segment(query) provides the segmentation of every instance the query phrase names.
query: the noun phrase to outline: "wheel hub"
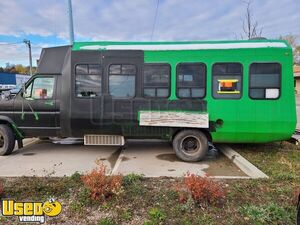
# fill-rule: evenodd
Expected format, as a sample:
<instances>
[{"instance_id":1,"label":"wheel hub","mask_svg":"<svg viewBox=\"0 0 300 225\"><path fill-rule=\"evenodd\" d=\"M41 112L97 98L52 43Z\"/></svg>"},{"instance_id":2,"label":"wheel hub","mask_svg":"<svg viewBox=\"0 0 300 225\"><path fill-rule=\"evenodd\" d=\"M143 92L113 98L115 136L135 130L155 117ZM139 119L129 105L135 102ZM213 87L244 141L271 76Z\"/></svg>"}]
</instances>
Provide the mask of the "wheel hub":
<instances>
[{"instance_id":1,"label":"wheel hub","mask_svg":"<svg viewBox=\"0 0 300 225\"><path fill-rule=\"evenodd\" d=\"M197 151L197 148L198 150L200 144L198 139L194 137L186 137L182 142L182 148L185 152L189 153L193 153L193 152Z\"/></svg>"}]
</instances>

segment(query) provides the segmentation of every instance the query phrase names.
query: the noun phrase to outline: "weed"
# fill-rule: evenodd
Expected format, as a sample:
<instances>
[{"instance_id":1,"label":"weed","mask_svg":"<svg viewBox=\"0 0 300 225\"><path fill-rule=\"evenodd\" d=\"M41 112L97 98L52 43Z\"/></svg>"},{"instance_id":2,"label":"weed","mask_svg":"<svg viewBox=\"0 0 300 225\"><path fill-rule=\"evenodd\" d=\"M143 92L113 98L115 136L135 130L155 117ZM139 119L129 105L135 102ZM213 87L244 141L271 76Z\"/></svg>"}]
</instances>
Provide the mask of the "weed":
<instances>
[{"instance_id":1,"label":"weed","mask_svg":"<svg viewBox=\"0 0 300 225\"><path fill-rule=\"evenodd\" d=\"M70 211L73 213L77 214L81 214L83 212L83 208L81 204L77 202L71 202L69 208L70 206Z\"/></svg>"},{"instance_id":2,"label":"weed","mask_svg":"<svg viewBox=\"0 0 300 225\"><path fill-rule=\"evenodd\" d=\"M189 196L186 201L182 204L180 205L181 211L186 212L191 212L195 205L194 201L191 196Z\"/></svg>"},{"instance_id":3,"label":"weed","mask_svg":"<svg viewBox=\"0 0 300 225\"><path fill-rule=\"evenodd\" d=\"M121 219L126 221L130 221L132 217L132 213L128 210L123 210L120 215L120 217Z\"/></svg>"},{"instance_id":4,"label":"weed","mask_svg":"<svg viewBox=\"0 0 300 225\"><path fill-rule=\"evenodd\" d=\"M280 173L274 174L273 178L277 180L288 181L293 181L296 177L293 173L289 172L282 172Z\"/></svg>"},{"instance_id":5,"label":"weed","mask_svg":"<svg viewBox=\"0 0 300 225\"><path fill-rule=\"evenodd\" d=\"M128 186L135 183L141 182L143 179L143 175L131 173L123 177L123 184L124 186Z\"/></svg>"},{"instance_id":6,"label":"weed","mask_svg":"<svg viewBox=\"0 0 300 225\"><path fill-rule=\"evenodd\" d=\"M76 199L78 203L82 206L87 206L91 204L91 200L90 197L91 193L89 189L85 187L83 187L77 192L76 197Z\"/></svg>"},{"instance_id":7,"label":"weed","mask_svg":"<svg viewBox=\"0 0 300 225\"><path fill-rule=\"evenodd\" d=\"M168 200L174 200L178 199L179 196L178 195L177 191L172 189L171 190L167 190L166 192L166 196Z\"/></svg>"},{"instance_id":8,"label":"weed","mask_svg":"<svg viewBox=\"0 0 300 225\"><path fill-rule=\"evenodd\" d=\"M203 215L197 217L196 220L197 221L196 224L202 224L209 225L214 224L214 220L209 214L205 214L206 213L202 214Z\"/></svg>"},{"instance_id":9,"label":"weed","mask_svg":"<svg viewBox=\"0 0 300 225\"><path fill-rule=\"evenodd\" d=\"M109 218L103 218L98 221L98 225L117 225L117 223L115 223L113 219Z\"/></svg>"},{"instance_id":10,"label":"weed","mask_svg":"<svg viewBox=\"0 0 300 225\"><path fill-rule=\"evenodd\" d=\"M146 189L142 182L141 181L137 181L127 186L125 186L126 190L126 191L129 195L130 196L142 196L146 193Z\"/></svg>"},{"instance_id":11,"label":"weed","mask_svg":"<svg viewBox=\"0 0 300 225\"><path fill-rule=\"evenodd\" d=\"M148 216L150 217L149 220L145 221L144 224L145 225L157 225L164 224L165 220L166 220L166 216L164 212L161 209L157 208L151 208L148 212Z\"/></svg>"},{"instance_id":12,"label":"weed","mask_svg":"<svg viewBox=\"0 0 300 225\"><path fill-rule=\"evenodd\" d=\"M246 220L250 220L252 223L257 224L268 224L272 223L281 224L288 224L292 222L291 218L289 218L287 213L284 208L283 208L279 206L274 203L270 203L270 204L258 206L256 205L248 204L242 207L240 207L239 211L240 211Z\"/></svg>"},{"instance_id":13,"label":"weed","mask_svg":"<svg viewBox=\"0 0 300 225\"><path fill-rule=\"evenodd\" d=\"M83 176L82 175L82 180L87 189L89 189L90 193L90 197L94 200L104 200L111 197L112 196L119 193L121 191L122 177L121 175L111 176L106 176L106 168L107 167L102 164L98 164L100 165L95 169Z\"/></svg>"},{"instance_id":14,"label":"weed","mask_svg":"<svg viewBox=\"0 0 300 225\"><path fill-rule=\"evenodd\" d=\"M71 175L70 180L76 183L81 183L82 182L81 179L81 175L77 170L75 173Z\"/></svg>"},{"instance_id":15,"label":"weed","mask_svg":"<svg viewBox=\"0 0 300 225\"><path fill-rule=\"evenodd\" d=\"M111 207L110 206L109 202L105 202L101 205L101 209L103 210L107 210Z\"/></svg>"}]
</instances>

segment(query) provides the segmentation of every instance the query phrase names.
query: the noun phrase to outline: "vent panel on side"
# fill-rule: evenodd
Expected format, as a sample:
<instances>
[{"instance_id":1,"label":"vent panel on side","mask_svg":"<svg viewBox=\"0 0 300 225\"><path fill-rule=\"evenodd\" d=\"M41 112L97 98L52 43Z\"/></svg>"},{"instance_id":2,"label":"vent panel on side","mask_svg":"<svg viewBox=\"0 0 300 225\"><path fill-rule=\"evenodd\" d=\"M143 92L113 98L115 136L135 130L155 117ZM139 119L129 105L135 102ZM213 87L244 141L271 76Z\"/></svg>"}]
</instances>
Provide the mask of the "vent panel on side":
<instances>
[{"instance_id":1,"label":"vent panel on side","mask_svg":"<svg viewBox=\"0 0 300 225\"><path fill-rule=\"evenodd\" d=\"M123 146L125 143L124 137L123 136L115 135L85 135L84 138L84 145L108 145L119 146Z\"/></svg>"}]
</instances>

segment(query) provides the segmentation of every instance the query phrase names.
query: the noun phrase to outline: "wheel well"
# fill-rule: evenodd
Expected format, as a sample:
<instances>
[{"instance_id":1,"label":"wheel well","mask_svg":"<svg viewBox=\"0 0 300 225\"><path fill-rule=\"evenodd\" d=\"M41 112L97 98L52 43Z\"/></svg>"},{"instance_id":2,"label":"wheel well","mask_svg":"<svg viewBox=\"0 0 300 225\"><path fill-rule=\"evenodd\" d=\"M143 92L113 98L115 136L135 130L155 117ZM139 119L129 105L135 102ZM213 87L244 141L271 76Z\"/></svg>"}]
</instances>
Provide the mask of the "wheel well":
<instances>
[{"instance_id":1,"label":"wheel well","mask_svg":"<svg viewBox=\"0 0 300 225\"><path fill-rule=\"evenodd\" d=\"M14 131L13 127L12 127L11 123L5 120L0 120L0 124L4 124L8 126Z\"/></svg>"},{"instance_id":2,"label":"wheel well","mask_svg":"<svg viewBox=\"0 0 300 225\"><path fill-rule=\"evenodd\" d=\"M8 121L2 120L0 120L0 124L5 124L11 127L11 125Z\"/></svg>"},{"instance_id":3,"label":"wheel well","mask_svg":"<svg viewBox=\"0 0 300 225\"><path fill-rule=\"evenodd\" d=\"M181 128L174 130L172 136L172 141L173 139L180 131L185 130L191 129L194 130L198 130L204 133L207 138L209 142L212 142L212 137L210 133L207 129L195 128Z\"/></svg>"},{"instance_id":4,"label":"wheel well","mask_svg":"<svg viewBox=\"0 0 300 225\"><path fill-rule=\"evenodd\" d=\"M14 134L16 139L19 139L20 137L19 138L18 134L12 124L8 121L4 120L0 120L0 124L4 124L10 127Z\"/></svg>"}]
</instances>

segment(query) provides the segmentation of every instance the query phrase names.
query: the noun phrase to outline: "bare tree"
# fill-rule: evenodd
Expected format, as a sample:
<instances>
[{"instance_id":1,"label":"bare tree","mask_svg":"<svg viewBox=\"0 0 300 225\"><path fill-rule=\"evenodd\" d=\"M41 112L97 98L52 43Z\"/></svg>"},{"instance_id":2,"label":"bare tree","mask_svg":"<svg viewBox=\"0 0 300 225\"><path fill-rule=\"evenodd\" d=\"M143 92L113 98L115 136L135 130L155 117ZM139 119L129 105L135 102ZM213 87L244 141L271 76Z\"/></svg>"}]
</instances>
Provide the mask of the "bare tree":
<instances>
[{"instance_id":1,"label":"bare tree","mask_svg":"<svg viewBox=\"0 0 300 225\"><path fill-rule=\"evenodd\" d=\"M243 33L242 38L246 38L250 39L254 38L261 37L262 33L262 28L259 28L258 23L253 17L251 6L252 1L250 0L248 1L243 1L244 4L246 4L246 10L245 17L243 20L243 29L244 35Z\"/></svg>"},{"instance_id":2,"label":"bare tree","mask_svg":"<svg viewBox=\"0 0 300 225\"><path fill-rule=\"evenodd\" d=\"M297 46L297 37L296 35L288 34L289 35L280 36L279 39L284 40L286 40L292 47L294 50Z\"/></svg>"},{"instance_id":3,"label":"bare tree","mask_svg":"<svg viewBox=\"0 0 300 225\"><path fill-rule=\"evenodd\" d=\"M297 39L298 39L297 35L289 34L288 35L280 36L279 39L284 40L286 40L291 46L293 50L294 63L300 63L299 61L300 55L300 46L297 45Z\"/></svg>"}]
</instances>

